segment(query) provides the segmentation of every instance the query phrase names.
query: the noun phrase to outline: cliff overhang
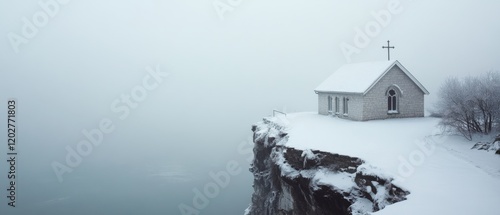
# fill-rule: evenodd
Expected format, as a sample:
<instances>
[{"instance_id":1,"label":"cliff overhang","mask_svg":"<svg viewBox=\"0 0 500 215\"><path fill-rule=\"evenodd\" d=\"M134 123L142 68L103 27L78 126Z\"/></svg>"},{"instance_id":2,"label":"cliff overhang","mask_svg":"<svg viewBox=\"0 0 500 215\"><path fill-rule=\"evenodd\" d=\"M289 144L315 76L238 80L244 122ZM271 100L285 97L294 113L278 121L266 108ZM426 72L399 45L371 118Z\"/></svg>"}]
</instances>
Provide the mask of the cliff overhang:
<instances>
[{"instance_id":1,"label":"cliff overhang","mask_svg":"<svg viewBox=\"0 0 500 215\"><path fill-rule=\"evenodd\" d=\"M356 157L317 150L301 150L286 146L289 136L286 130L286 125L276 122L275 118L264 118L264 120L252 126L254 144L254 158L250 170L254 176L254 191L251 204L245 212L249 215L301 215L352 214L356 215L367 214L380 210L388 205L405 200L410 192L392 183L393 179L385 174L379 169Z\"/></svg>"}]
</instances>

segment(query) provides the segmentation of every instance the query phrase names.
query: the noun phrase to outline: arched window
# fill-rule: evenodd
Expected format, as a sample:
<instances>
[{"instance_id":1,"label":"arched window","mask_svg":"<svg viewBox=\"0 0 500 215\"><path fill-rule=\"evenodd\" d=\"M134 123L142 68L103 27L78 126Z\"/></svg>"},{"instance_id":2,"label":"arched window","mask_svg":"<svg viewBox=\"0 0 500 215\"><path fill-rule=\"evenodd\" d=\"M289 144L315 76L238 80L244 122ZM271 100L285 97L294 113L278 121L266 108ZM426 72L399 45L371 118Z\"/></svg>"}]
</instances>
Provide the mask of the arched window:
<instances>
[{"instance_id":1,"label":"arched window","mask_svg":"<svg viewBox=\"0 0 500 215\"><path fill-rule=\"evenodd\" d=\"M388 113L398 113L398 95L395 89L390 89L387 94L388 102Z\"/></svg>"}]
</instances>

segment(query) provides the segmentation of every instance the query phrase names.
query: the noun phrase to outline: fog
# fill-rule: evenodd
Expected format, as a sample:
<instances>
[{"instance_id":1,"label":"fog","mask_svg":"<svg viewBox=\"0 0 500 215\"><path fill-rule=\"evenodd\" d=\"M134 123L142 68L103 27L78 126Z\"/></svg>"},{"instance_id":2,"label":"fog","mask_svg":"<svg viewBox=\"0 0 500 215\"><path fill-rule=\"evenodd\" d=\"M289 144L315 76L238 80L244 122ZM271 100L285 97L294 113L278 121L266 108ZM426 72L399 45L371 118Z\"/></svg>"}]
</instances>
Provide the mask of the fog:
<instances>
[{"instance_id":1,"label":"fog","mask_svg":"<svg viewBox=\"0 0 500 215\"><path fill-rule=\"evenodd\" d=\"M230 183L218 192L204 208L195 208L202 214L241 214L251 201L252 181L247 159L252 154L240 152L239 146L251 136L251 125L272 113L273 109L290 112L317 111L317 98L313 89L339 67L349 62L387 60L387 50L381 48L390 40L395 49L391 50L391 58L399 60L431 93L425 100L427 110L431 109L441 84L448 76L466 76L499 69L500 3L496 1L349 1L325 0L313 1L295 0L253 1L193 0L93 1L2 1L0 5L0 75L1 120L6 122L8 98L17 98L17 181L16 208L7 207L8 198L0 199L0 214L180 214L179 205L183 204L193 206L194 189L202 190L205 185L214 181L208 173L225 170L228 163L235 160L242 172L230 176ZM75 148L86 137L81 131L97 129L103 119L112 121L113 131L103 135L101 144L94 147L71 172L64 173L60 182L52 166L54 162L66 164L67 147ZM128 112L113 110L113 106L124 107L123 95L129 95L144 84L144 78L149 85L155 84L133 107L126 105ZM0 196L7 196L7 144L4 140L0 145ZM354 45L358 27L366 34L366 25L378 22L380 29L369 28L368 42L362 47ZM39 3L56 2L58 10L52 4L47 20L32 21L43 10ZM372 15L395 7L398 11L381 23ZM23 35L24 19L40 24L30 36ZM359 51L348 56L341 50L341 44L349 44ZM0 139L7 140L7 123L1 123ZM23 43L12 42L14 34L25 39ZM151 74L158 73L169 75L155 79Z\"/></svg>"}]
</instances>

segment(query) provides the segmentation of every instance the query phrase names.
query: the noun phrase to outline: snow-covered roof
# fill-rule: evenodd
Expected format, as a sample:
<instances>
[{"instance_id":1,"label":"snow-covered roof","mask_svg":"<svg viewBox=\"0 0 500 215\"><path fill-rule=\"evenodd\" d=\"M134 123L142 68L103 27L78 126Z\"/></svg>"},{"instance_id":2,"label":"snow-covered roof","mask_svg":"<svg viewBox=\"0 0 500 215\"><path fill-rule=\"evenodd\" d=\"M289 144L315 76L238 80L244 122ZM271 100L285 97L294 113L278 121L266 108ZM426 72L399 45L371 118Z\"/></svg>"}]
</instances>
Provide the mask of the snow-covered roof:
<instances>
[{"instance_id":1,"label":"snow-covered roof","mask_svg":"<svg viewBox=\"0 0 500 215\"><path fill-rule=\"evenodd\" d=\"M352 64L347 64L341 67L318 86L315 90L315 92L336 92L359 93L366 94L389 70L396 65L427 95L429 93L421 83L397 60L390 61L386 61L368 62Z\"/></svg>"}]
</instances>

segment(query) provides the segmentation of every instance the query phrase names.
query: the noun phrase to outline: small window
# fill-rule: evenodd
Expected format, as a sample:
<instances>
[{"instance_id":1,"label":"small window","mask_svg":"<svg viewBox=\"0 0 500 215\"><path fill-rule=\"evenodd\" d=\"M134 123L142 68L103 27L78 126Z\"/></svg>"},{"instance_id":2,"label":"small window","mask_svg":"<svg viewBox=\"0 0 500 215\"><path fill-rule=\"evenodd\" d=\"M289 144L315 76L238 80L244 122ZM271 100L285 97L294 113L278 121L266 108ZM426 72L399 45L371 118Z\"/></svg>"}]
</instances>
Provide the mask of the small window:
<instances>
[{"instance_id":1,"label":"small window","mask_svg":"<svg viewBox=\"0 0 500 215\"><path fill-rule=\"evenodd\" d=\"M332 97L330 96L328 96L328 112L331 113L332 111L332 106L333 108L332 101Z\"/></svg>"},{"instance_id":2,"label":"small window","mask_svg":"<svg viewBox=\"0 0 500 215\"><path fill-rule=\"evenodd\" d=\"M339 111L340 101L339 97L335 97L335 113L338 114L339 114Z\"/></svg>"},{"instance_id":3,"label":"small window","mask_svg":"<svg viewBox=\"0 0 500 215\"><path fill-rule=\"evenodd\" d=\"M349 107L348 108L349 104L348 106L349 99L345 97L343 99L343 113L344 115L348 115L348 111Z\"/></svg>"},{"instance_id":4,"label":"small window","mask_svg":"<svg viewBox=\"0 0 500 215\"><path fill-rule=\"evenodd\" d=\"M397 109L398 101L398 97L396 91L393 89L391 89L390 91L389 89L387 102L388 106L388 113L392 114L394 113L398 113L398 107Z\"/></svg>"}]
</instances>

